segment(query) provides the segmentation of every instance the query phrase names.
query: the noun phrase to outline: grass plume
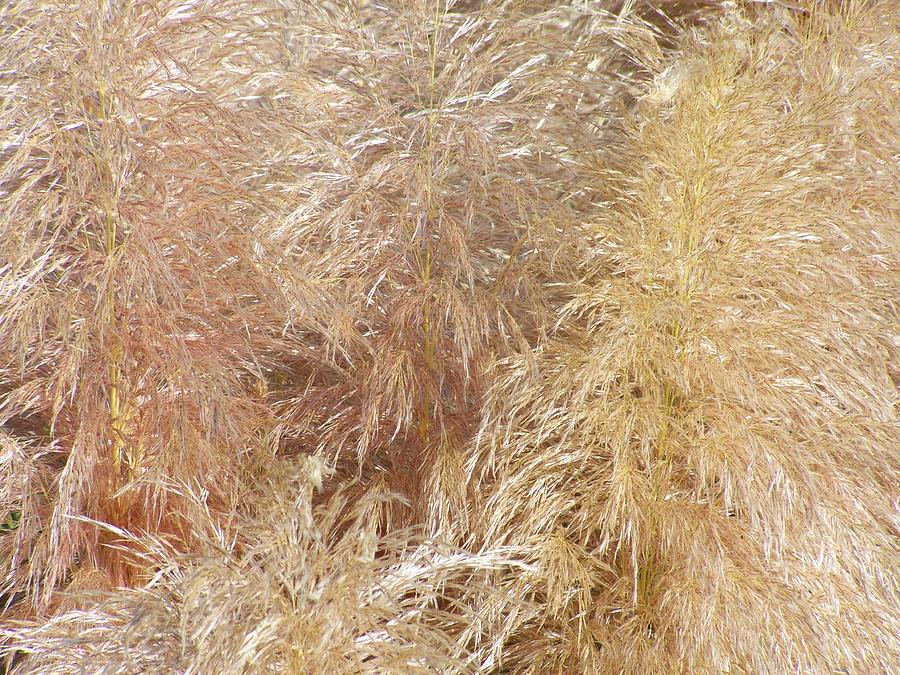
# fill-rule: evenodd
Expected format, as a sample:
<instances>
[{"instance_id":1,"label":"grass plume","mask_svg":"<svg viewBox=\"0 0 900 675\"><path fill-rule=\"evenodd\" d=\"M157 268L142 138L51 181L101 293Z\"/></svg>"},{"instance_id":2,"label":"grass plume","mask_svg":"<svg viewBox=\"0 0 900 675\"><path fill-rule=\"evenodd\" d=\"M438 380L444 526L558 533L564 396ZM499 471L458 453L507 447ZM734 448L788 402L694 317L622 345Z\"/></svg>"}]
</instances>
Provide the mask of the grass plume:
<instances>
[{"instance_id":1,"label":"grass plume","mask_svg":"<svg viewBox=\"0 0 900 675\"><path fill-rule=\"evenodd\" d=\"M136 540L142 561L159 571L145 587L99 597L81 596L78 604L38 627L9 629L20 650L29 655L23 672L81 673L93 668L100 649L107 672L336 672L474 672L473 656L452 639L468 618L462 606L447 600L478 585L478 578L493 570L520 565L513 551L474 555L442 549L412 532L399 530L380 538L372 500L395 497L372 495L349 502L341 492L314 507L313 495L329 472L321 459L311 457L299 465L278 466L257 489L267 496L224 524L210 515L199 525L208 536L204 549L189 557L174 555L168 542L143 535ZM175 489L207 511L202 493L182 485ZM123 542L129 534L117 530Z\"/></svg>"},{"instance_id":2,"label":"grass plume","mask_svg":"<svg viewBox=\"0 0 900 675\"><path fill-rule=\"evenodd\" d=\"M492 396L482 447L469 461L484 513L472 536L493 545L530 540L540 570L518 592L543 599L538 614L524 618L507 663L513 670L614 672L622 662L638 672L764 672L886 672L897 659L898 591L892 560L896 559L897 392L896 388L898 224L890 146L870 139L898 138L883 117L858 111L893 108L898 72L892 56L897 16L883 4L832 14L820 8L802 13L733 14L711 29L684 35L677 60L656 76L624 119L616 142L599 150L592 169L606 196L585 230L588 241L550 339L526 357L509 359Z\"/></svg>"}]
</instances>

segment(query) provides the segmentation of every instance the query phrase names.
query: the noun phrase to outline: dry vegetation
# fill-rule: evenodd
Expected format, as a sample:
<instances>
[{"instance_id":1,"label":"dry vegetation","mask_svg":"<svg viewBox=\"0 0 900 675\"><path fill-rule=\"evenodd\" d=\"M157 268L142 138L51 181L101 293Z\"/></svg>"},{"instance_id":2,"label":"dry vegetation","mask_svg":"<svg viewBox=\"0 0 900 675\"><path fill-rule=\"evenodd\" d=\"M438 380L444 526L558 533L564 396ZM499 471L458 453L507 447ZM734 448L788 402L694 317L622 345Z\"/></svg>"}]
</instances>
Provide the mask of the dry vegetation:
<instances>
[{"instance_id":1,"label":"dry vegetation","mask_svg":"<svg viewBox=\"0 0 900 675\"><path fill-rule=\"evenodd\" d=\"M645 2L602 0L182 1L111 2L10 0L0 6L0 658L17 673L449 673L890 672L900 661L898 505L900 381L900 12L894 2Z\"/></svg>"}]
</instances>

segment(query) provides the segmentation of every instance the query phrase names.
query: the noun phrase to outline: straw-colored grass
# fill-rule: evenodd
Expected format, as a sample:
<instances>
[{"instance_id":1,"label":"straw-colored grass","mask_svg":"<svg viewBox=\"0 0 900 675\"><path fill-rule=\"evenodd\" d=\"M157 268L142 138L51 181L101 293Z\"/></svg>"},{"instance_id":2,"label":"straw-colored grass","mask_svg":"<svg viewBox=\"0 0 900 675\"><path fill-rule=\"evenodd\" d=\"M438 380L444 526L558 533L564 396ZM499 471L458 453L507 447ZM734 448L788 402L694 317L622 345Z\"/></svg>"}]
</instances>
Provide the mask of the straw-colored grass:
<instances>
[{"instance_id":1,"label":"straw-colored grass","mask_svg":"<svg viewBox=\"0 0 900 675\"><path fill-rule=\"evenodd\" d=\"M450 1L154 0L126 3L11 0L0 7L0 653L20 673L634 672L890 672L900 660L898 508L900 340L900 172L900 14L892 2L681 2L489 0Z\"/></svg>"},{"instance_id":2,"label":"straw-colored grass","mask_svg":"<svg viewBox=\"0 0 900 675\"><path fill-rule=\"evenodd\" d=\"M188 559L177 556L169 542L142 535L139 544L146 548L140 560L158 572L143 589L120 591L94 606L90 595L71 598L69 609L37 627L8 630L28 659L25 663L30 672L81 673L96 669L99 652L106 672L250 673L475 672L472 657L451 637L470 616L453 598L478 587L478 577L492 570L521 566L513 549L478 556L451 550L400 529L383 538L375 533L374 495L351 502L341 492L314 508L311 498L329 472L320 458L310 458L299 467L281 467L256 487L264 496L223 524L210 513L196 526L205 532L205 549ZM182 485L178 491L206 511L205 496ZM123 543L130 535L116 530Z\"/></svg>"},{"instance_id":3,"label":"straw-colored grass","mask_svg":"<svg viewBox=\"0 0 900 675\"><path fill-rule=\"evenodd\" d=\"M190 538L190 517L158 486L171 476L208 485L217 506L227 509L241 480L241 466L252 453L265 452L268 412L252 392L263 367L257 354L281 334L279 324L297 310L272 260L261 260L252 229L271 210L273 201L252 183L273 152L270 143L281 119L241 105L240 97L254 90L253 78L262 78L278 40L253 34L268 17L258 16L244 3L186 6L175 3L137 3L114 9L95 4L5 3L2 11L3 69L0 240L2 263L0 330L3 334L0 415L13 443L4 458L3 505L22 512L7 581L27 591L34 607L48 607L54 592L82 562L98 566L116 583L128 582L134 572L103 551L103 532L72 517L81 516ZM328 315L324 294L319 315Z\"/></svg>"},{"instance_id":4,"label":"straw-colored grass","mask_svg":"<svg viewBox=\"0 0 900 675\"><path fill-rule=\"evenodd\" d=\"M491 545L531 541L537 572L517 585L520 596L541 598L540 610L523 622L506 661L511 670L615 672L625 663L631 672L890 672L899 662L897 584L897 482L898 470L897 367L900 213L897 196L898 104L898 14L884 4L841 12L733 14L711 29L683 37L676 62L656 76L623 121L617 142L599 151L591 169L606 195L582 235L588 243L551 338L531 353L508 360L493 393L481 446L468 465L483 501L473 538Z\"/></svg>"}]
</instances>

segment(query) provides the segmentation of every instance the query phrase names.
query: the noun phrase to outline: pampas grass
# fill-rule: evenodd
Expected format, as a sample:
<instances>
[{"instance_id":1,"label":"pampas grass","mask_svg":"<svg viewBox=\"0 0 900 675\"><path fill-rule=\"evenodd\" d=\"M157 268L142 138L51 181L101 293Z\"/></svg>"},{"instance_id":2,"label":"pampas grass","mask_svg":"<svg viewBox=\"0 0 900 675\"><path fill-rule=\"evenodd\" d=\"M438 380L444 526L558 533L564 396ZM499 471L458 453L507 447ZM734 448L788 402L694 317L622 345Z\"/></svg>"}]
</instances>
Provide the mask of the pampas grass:
<instances>
[{"instance_id":1,"label":"pampas grass","mask_svg":"<svg viewBox=\"0 0 900 675\"><path fill-rule=\"evenodd\" d=\"M176 557L166 542L143 536L134 543L144 548L140 558L159 571L145 588L117 593L98 600L85 596L78 601L84 606L60 614L39 627L11 629L19 648L28 655L26 672L81 673L96 667L96 654L102 651L104 672L262 673L269 672L475 672L473 657L452 639L469 618L461 605L448 603L448 598L478 586L478 577L487 571L520 566L513 550L482 555L461 554L438 547L410 531L395 531L385 538L376 535L372 494L351 504L341 492L314 508L312 498L328 471L321 459L309 458L298 466L280 466L267 474L266 484L257 486L266 497L226 524L209 515L198 525L208 535L206 549L190 557ZM205 496L182 485L177 489L203 510ZM124 542L128 533L117 531Z\"/></svg>"},{"instance_id":2,"label":"pampas grass","mask_svg":"<svg viewBox=\"0 0 900 675\"><path fill-rule=\"evenodd\" d=\"M886 672L898 661L897 512L898 257L898 14L889 3L531 2L527 0L355 2L16 2L0 6L0 590L0 656L17 654L15 672Z\"/></svg>"},{"instance_id":3,"label":"pampas grass","mask_svg":"<svg viewBox=\"0 0 900 675\"><path fill-rule=\"evenodd\" d=\"M251 394L261 366L255 356L282 327L284 308L274 310L284 293L269 264L257 262L251 227L272 207L252 183L270 153L261 140L276 132L277 118L241 106L240 99L255 90L247 72L263 68L277 42L253 36L269 17L243 3L102 5L6 3L3 8L2 209L2 347L0 416L18 444L4 455L2 505L22 512L6 583L28 590L33 607L48 607L54 593L83 562L104 570L115 584L127 582L133 572L102 547L102 533L78 520L79 516L156 531L178 532L190 540L190 516L157 487L169 476L208 483L219 508L229 508L247 452L263 449L267 412Z\"/></svg>"},{"instance_id":4,"label":"pampas grass","mask_svg":"<svg viewBox=\"0 0 900 675\"><path fill-rule=\"evenodd\" d=\"M806 13L733 14L711 29L683 36L678 59L648 84L611 149L600 149L593 170L606 195L584 233L590 242L559 313L554 335L530 354L507 361L492 396L480 452L468 464L484 501L476 538L491 544L530 541L539 570L518 592L543 599L542 610L524 623L507 657L512 670L613 672L624 662L636 672L888 672L897 661L896 507L898 464L897 389L889 374L897 356L898 228L896 193L896 130L864 131L888 118L859 112L891 109L897 104L896 16L883 4L831 14L820 8Z\"/></svg>"},{"instance_id":5,"label":"pampas grass","mask_svg":"<svg viewBox=\"0 0 900 675\"><path fill-rule=\"evenodd\" d=\"M382 489L401 491L411 501L409 513L385 513L387 527L431 517L445 522L466 520L463 451L477 425L488 363L532 342L546 322L546 289L531 269L548 233L577 226L577 213L567 202L585 199L573 158L601 137L598 128L631 69L614 46L618 39L649 40L649 31L593 9L566 5L544 11L537 3L506 2L474 3L401 2L376 5L299 3L291 16L291 72L296 80L282 100L307 119L297 152L304 152L304 165L295 167L290 191L297 205L272 233L271 246L291 262L315 258L314 266L330 266L341 279L341 300L358 339L342 343L335 365L310 377L294 377L270 397L292 444L314 448L336 459L347 476L361 475Z\"/></svg>"}]
</instances>

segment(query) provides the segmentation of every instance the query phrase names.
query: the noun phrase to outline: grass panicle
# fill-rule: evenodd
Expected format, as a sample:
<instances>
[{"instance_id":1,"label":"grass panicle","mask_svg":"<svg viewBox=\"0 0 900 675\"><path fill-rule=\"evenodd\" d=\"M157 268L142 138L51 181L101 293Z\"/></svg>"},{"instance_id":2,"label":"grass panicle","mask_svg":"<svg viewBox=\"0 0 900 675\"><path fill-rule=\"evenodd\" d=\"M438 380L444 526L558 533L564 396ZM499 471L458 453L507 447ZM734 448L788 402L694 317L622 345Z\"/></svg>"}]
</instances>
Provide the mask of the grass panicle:
<instances>
[{"instance_id":1,"label":"grass panicle","mask_svg":"<svg viewBox=\"0 0 900 675\"><path fill-rule=\"evenodd\" d=\"M452 636L469 619L464 607L449 600L478 585L487 572L521 566L513 549L477 555L447 550L406 529L379 537L373 500L396 498L371 494L350 504L342 492L315 506L313 496L329 472L321 458L308 457L302 464L277 465L257 488L266 496L226 523L210 515L201 525L207 535L204 548L191 556L176 556L167 542L116 530L121 544L130 539L129 551L139 547L141 560L159 570L145 587L113 593L80 595L77 604L39 626L0 630L16 638L18 648L28 656L21 672L81 673L95 668L98 651L103 653L104 668L113 672L423 672L475 672L477 654L466 653ZM184 485L174 489L206 511L205 495Z\"/></svg>"},{"instance_id":2,"label":"grass panicle","mask_svg":"<svg viewBox=\"0 0 900 675\"><path fill-rule=\"evenodd\" d=\"M2 105L0 109L0 334L0 420L19 445L1 464L0 504L21 509L23 523L13 545L14 566L5 570L5 585L28 592L33 606L44 609L81 562L106 570L113 584L128 582L134 572L103 547L102 533L77 519L85 517L124 526L179 535L189 543L191 516L158 487L172 479L198 480L209 487L215 507L228 511L245 475L246 464L270 452L274 421L258 390L273 350L291 351L293 341L324 345L334 341L335 316L325 278L283 271L277 257L265 257L257 227L279 212L279 190L260 184L261 177L277 170L277 138L300 132L288 117L255 104L282 49L272 22L283 14L247 2L195 3L158 2L122 5L5 3L2 9Z\"/></svg>"},{"instance_id":3,"label":"grass panicle","mask_svg":"<svg viewBox=\"0 0 900 675\"><path fill-rule=\"evenodd\" d=\"M648 83L611 145L598 149L594 172L607 197L590 221L577 281L568 285L553 335L530 355L509 358L492 393L480 450L466 464L483 502L473 538L491 545L530 541L538 571L518 588L521 597L540 598L536 615L524 616L506 665L514 670L615 672L623 662L636 672L761 672L886 672L897 659L898 591L891 561L896 559L897 385L891 375L897 356L898 231L894 162L898 136L888 115L858 112L892 109L897 102L896 12L878 4L830 13L821 7L803 12L734 13L711 28L684 34L677 59Z\"/></svg>"}]
</instances>

